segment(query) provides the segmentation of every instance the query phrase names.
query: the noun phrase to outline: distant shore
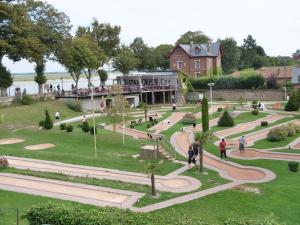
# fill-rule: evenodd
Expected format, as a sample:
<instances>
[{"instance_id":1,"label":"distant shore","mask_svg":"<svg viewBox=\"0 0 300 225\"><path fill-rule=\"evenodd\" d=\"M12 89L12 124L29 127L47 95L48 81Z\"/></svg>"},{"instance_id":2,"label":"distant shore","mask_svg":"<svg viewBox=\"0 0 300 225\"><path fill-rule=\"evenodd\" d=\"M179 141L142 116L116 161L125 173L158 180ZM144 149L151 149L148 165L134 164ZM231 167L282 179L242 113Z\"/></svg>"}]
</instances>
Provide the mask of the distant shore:
<instances>
[{"instance_id":1,"label":"distant shore","mask_svg":"<svg viewBox=\"0 0 300 225\"><path fill-rule=\"evenodd\" d=\"M65 79L72 79L71 75L69 73L65 72L48 72L50 73L45 73L45 77L46 76L48 80L58 80L62 78ZM34 73L14 73L16 74L12 74L14 82L15 81L34 81L34 77L37 75ZM85 77L83 73L82 76L83 77Z\"/></svg>"}]
</instances>

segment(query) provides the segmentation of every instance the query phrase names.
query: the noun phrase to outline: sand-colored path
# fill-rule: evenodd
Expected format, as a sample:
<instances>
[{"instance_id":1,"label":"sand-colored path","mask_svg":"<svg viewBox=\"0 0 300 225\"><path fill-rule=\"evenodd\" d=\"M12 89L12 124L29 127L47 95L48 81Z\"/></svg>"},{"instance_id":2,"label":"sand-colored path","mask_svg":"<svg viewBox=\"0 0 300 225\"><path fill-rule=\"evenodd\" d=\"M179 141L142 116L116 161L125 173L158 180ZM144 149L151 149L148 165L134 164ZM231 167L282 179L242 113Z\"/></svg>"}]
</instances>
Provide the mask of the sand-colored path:
<instances>
[{"instance_id":1,"label":"sand-colored path","mask_svg":"<svg viewBox=\"0 0 300 225\"><path fill-rule=\"evenodd\" d=\"M160 122L151 128L151 131L155 131L155 133L161 133L163 131L168 129L174 125L183 118L184 115L188 113L185 112L174 112L176 113L171 113L173 114L164 120Z\"/></svg>"},{"instance_id":2,"label":"sand-colored path","mask_svg":"<svg viewBox=\"0 0 300 225\"><path fill-rule=\"evenodd\" d=\"M15 144L19 143L24 142L24 139L14 138L6 138L4 139L0 139L0 145L4 145Z\"/></svg>"},{"instance_id":3,"label":"sand-colored path","mask_svg":"<svg viewBox=\"0 0 300 225\"><path fill-rule=\"evenodd\" d=\"M228 155L231 157L241 159L245 159L249 160L254 159L252 160L259 159L268 159L275 160L294 161L300 161L300 154L282 153L265 151L256 149L246 149L244 153L240 153L240 151L238 150L234 150L228 151Z\"/></svg>"},{"instance_id":4,"label":"sand-colored path","mask_svg":"<svg viewBox=\"0 0 300 225\"><path fill-rule=\"evenodd\" d=\"M132 137L136 139L147 139L150 137L148 137L146 132L141 131L124 127L124 133L127 135ZM123 132L123 126L121 125L116 125L115 130L115 132L122 134ZM105 126L105 130L106 129L113 131L113 125L109 125Z\"/></svg>"},{"instance_id":5,"label":"sand-colored path","mask_svg":"<svg viewBox=\"0 0 300 225\"><path fill-rule=\"evenodd\" d=\"M151 181L147 174L135 173L103 168L83 166L49 161L31 159L15 157L6 156L10 167L21 169L27 169L35 171L50 172L61 173L63 174L81 177L89 177L93 178L120 181L137 184L147 185L151 186ZM178 193L183 192L187 192L192 191L197 189L201 186L201 182L197 179L191 177L175 175L164 176L160 176L156 175L156 186L157 190Z\"/></svg>"},{"instance_id":6,"label":"sand-colored path","mask_svg":"<svg viewBox=\"0 0 300 225\"><path fill-rule=\"evenodd\" d=\"M275 174L268 170L262 168L250 167L243 166L238 164L227 161L222 160L215 156L205 151L204 152L204 156L203 158L204 166L213 170L218 171L221 176L227 179L234 181L238 181L246 183L257 183L266 182L271 180L275 178ZM176 132L172 137L171 141L178 152L185 156L187 155L188 147L192 142L193 138L190 133L184 132Z\"/></svg>"},{"instance_id":7,"label":"sand-colored path","mask_svg":"<svg viewBox=\"0 0 300 225\"><path fill-rule=\"evenodd\" d=\"M43 143L45 144L40 144L25 146L25 149L34 151L46 149L50 148L55 147L55 145L50 143Z\"/></svg>"},{"instance_id":8,"label":"sand-colored path","mask_svg":"<svg viewBox=\"0 0 300 225\"><path fill-rule=\"evenodd\" d=\"M99 206L110 206L119 207L126 206L128 207L135 203L138 199L142 197L144 194L136 192L126 191L108 188L73 183L60 181L34 177L30 176L17 175L13 174L5 173L0 173L0 189L5 190L18 192L42 196L50 197L79 202L81 203L94 205Z\"/></svg>"},{"instance_id":9,"label":"sand-colored path","mask_svg":"<svg viewBox=\"0 0 300 225\"><path fill-rule=\"evenodd\" d=\"M259 119L255 121L239 124L231 128L215 132L214 135L220 138L225 137L243 132L252 130L258 126L260 126L262 121L265 121L269 123L269 124L277 121L286 117L287 116L279 115L269 115L264 118Z\"/></svg>"}]
</instances>

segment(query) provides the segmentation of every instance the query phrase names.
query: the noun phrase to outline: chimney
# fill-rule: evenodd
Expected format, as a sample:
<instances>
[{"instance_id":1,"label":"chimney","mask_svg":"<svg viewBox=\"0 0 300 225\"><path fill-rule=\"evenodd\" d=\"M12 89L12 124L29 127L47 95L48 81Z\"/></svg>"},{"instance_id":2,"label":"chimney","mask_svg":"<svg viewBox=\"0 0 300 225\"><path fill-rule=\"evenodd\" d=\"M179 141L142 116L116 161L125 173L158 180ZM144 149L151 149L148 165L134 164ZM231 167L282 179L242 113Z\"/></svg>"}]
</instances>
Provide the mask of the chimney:
<instances>
[{"instance_id":1,"label":"chimney","mask_svg":"<svg viewBox=\"0 0 300 225\"><path fill-rule=\"evenodd\" d=\"M192 53L193 49L193 43L194 45L193 41L190 41L190 53Z\"/></svg>"},{"instance_id":2,"label":"chimney","mask_svg":"<svg viewBox=\"0 0 300 225\"><path fill-rule=\"evenodd\" d=\"M208 41L207 46L207 52L210 53L211 49L211 43L212 42Z\"/></svg>"}]
</instances>

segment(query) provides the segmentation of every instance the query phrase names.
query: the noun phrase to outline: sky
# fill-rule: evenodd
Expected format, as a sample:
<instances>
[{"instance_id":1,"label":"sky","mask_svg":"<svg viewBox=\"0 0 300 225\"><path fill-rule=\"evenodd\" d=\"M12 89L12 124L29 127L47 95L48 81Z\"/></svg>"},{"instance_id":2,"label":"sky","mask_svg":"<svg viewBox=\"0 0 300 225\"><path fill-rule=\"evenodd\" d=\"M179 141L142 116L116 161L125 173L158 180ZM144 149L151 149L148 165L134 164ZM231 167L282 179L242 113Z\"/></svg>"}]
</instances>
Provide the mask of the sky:
<instances>
[{"instance_id":1,"label":"sky","mask_svg":"<svg viewBox=\"0 0 300 225\"><path fill-rule=\"evenodd\" d=\"M65 12L70 18L73 26L72 31L73 33L79 25L84 26L88 26L94 17L100 21L122 26L121 36L121 43L130 44L135 37L142 37L145 42L150 46L155 46L164 43L174 44L180 35L188 31L200 30L204 32L214 40L219 38L232 37L241 45L244 39L249 33L256 39L258 44L264 47L267 54L273 56L283 55L290 56L300 47L300 1L298 0L227 0L214 0L212 1L196 0L85 0L46 0L59 10ZM24 60L14 63L5 58L4 64L14 73L33 72L34 66ZM54 62L48 62L46 68L46 72L56 72L65 70L62 66Z\"/></svg>"}]
</instances>

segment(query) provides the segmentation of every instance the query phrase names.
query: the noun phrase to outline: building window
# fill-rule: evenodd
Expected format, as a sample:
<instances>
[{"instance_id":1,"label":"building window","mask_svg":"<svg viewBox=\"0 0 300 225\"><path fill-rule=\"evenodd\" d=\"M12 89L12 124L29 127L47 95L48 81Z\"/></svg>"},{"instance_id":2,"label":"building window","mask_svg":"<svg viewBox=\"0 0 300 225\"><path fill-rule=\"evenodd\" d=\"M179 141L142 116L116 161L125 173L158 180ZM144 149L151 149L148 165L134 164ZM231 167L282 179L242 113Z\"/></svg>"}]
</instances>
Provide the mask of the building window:
<instances>
[{"instance_id":1,"label":"building window","mask_svg":"<svg viewBox=\"0 0 300 225\"><path fill-rule=\"evenodd\" d=\"M195 68L198 69L200 68L200 60L195 60Z\"/></svg>"},{"instance_id":2,"label":"building window","mask_svg":"<svg viewBox=\"0 0 300 225\"><path fill-rule=\"evenodd\" d=\"M195 74L196 78L200 78L200 72L196 72Z\"/></svg>"},{"instance_id":3,"label":"building window","mask_svg":"<svg viewBox=\"0 0 300 225\"><path fill-rule=\"evenodd\" d=\"M182 61L177 61L177 69L182 69L183 66Z\"/></svg>"}]
</instances>

